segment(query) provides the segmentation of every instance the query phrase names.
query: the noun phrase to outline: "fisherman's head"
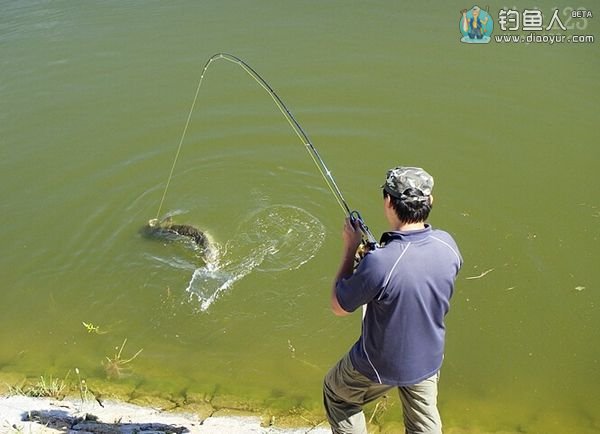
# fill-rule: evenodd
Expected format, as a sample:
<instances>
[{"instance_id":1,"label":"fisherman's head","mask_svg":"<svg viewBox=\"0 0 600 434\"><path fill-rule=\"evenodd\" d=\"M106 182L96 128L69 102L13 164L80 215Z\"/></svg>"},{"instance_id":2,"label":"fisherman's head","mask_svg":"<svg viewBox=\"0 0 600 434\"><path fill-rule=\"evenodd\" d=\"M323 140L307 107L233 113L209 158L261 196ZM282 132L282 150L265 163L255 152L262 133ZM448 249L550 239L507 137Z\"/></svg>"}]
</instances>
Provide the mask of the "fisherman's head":
<instances>
[{"instance_id":1,"label":"fisherman's head","mask_svg":"<svg viewBox=\"0 0 600 434\"><path fill-rule=\"evenodd\" d=\"M433 199L432 192L434 184L433 177L421 168L415 167L411 167L397 166L387 171L385 183L382 185L384 200L389 200L399 220L404 223L418 223L426 221L432 208Z\"/></svg>"},{"instance_id":2,"label":"fisherman's head","mask_svg":"<svg viewBox=\"0 0 600 434\"><path fill-rule=\"evenodd\" d=\"M473 16L476 20L480 13L480 8L477 6L473 6L472 11Z\"/></svg>"}]
</instances>

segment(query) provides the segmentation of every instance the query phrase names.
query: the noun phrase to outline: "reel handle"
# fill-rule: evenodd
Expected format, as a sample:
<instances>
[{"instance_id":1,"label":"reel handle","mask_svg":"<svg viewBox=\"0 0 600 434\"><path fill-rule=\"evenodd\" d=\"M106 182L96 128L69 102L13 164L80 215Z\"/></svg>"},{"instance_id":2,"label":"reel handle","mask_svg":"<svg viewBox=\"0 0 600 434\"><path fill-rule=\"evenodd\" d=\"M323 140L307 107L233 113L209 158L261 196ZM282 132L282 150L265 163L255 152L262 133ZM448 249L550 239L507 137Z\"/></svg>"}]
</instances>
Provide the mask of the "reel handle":
<instances>
[{"instance_id":1,"label":"reel handle","mask_svg":"<svg viewBox=\"0 0 600 434\"><path fill-rule=\"evenodd\" d=\"M378 246L377 242L362 218L361 214L356 210L350 212L349 217L352 223L356 223L361 231L362 235L362 239L356 251L355 258L355 265L359 265L358 264L366 254L368 252L377 248Z\"/></svg>"}]
</instances>

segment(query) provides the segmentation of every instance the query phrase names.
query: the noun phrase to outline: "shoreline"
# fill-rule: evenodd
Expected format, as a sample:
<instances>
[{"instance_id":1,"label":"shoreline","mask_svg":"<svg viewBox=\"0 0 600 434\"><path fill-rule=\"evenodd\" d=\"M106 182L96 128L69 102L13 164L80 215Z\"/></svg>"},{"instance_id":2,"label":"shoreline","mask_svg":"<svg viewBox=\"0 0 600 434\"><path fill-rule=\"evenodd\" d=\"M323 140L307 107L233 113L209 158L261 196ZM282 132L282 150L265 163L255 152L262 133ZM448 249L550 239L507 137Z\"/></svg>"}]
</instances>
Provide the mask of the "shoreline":
<instances>
[{"instance_id":1,"label":"shoreline","mask_svg":"<svg viewBox=\"0 0 600 434\"><path fill-rule=\"evenodd\" d=\"M180 396L130 389L124 384L101 387L101 393L91 392L86 380L80 380L80 390L62 380L39 378L37 385L18 374L8 375L0 371L0 434L177 434L181 433L202 434L329 434L331 431L322 408L298 405L276 408L265 402L223 394L185 393ZM393 397L370 404L365 410L368 432L375 434L398 434L404 432L399 402ZM516 434L522 431L521 422L515 421L515 426L505 423L499 423L492 427L484 425L475 420L453 417L450 411L444 430L444 434ZM533 432L552 432L547 429L553 425L542 422L539 426L533 422Z\"/></svg>"},{"instance_id":2,"label":"shoreline","mask_svg":"<svg viewBox=\"0 0 600 434\"><path fill-rule=\"evenodd\" d=\"M63 399L30 397L22 395L0 395L0 432L14 434L20 433L39 434L77 433L120 434L146 433L159 434L175 433L208 434L226 433L247 434L265 433L282 434L299 434L303 433L322 434L331 432L327 424L321 423L315 426L278 427L276 418L266 422L260 415L231 409L216 410L204 418L200 409L181 407L175 411L149 407L113 400L102 401L102 405L94 400L83 401L73 397Z\"/></svg>"},{"instance_id":3,"label":"shoreline","mask_svg":"<svg viewBox=\"0 0 600 434\"><path fill-rule=\"evenodd\" d=\"M118 421L138 424L133 432L145 433L139 428L149 424L162 423L175 426L179 423L186 433L312 433L321 434L330 432L325 416L314 408L305 408L301 406L276 408L265 402L222 393L192 392L187 391L177 394L144 389L129 383L103 382L80 377L79 370L75 369L75 378L69 371L64 378L26 376L21 373L0 371L0 434L89 432L105 434L130 433L130 429L114 422ZM73 427L80 424L92 426L93 420L86 420L86 415L101 422L94 430ZM150 432L157 434L165 432L180 432L171 428L164 431L154 429ZM43 428L47 426L61 426L62 430ZM29 412L35 417L28 417Z\"/></svg>"}]
</instances>

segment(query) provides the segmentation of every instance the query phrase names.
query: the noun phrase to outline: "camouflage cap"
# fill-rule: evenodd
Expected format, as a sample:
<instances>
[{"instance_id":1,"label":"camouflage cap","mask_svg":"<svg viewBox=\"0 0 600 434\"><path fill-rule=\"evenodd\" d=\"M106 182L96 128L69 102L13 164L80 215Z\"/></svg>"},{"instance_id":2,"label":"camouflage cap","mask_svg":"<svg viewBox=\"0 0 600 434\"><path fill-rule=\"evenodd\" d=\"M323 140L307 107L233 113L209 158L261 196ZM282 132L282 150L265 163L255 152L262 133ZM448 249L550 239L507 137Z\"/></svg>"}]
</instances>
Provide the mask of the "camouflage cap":
<instances>
[{"instance_id":1,"label":"camouflage cap","mask_svg":"<svg viewBox=\"0 0 600 434\"><path fill-rule=\"evenodd\" d=\"M424 202L429 200L434 184L433 177L421 168L413 167L408 167L398 166L387 171L386 180L382 188L389 194L404 201L411 202ZM415 195L410 190L418 190L419 195Z\"/></svg>"}]
</instances>

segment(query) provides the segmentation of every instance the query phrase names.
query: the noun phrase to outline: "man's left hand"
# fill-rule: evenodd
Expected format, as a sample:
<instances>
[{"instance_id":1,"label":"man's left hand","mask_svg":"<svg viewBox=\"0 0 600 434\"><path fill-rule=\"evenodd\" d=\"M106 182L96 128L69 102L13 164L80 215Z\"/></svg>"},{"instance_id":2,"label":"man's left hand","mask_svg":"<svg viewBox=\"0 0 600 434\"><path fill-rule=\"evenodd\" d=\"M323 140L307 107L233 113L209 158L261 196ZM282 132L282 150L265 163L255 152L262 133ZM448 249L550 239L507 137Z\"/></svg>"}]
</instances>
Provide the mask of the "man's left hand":
<instances>
[{"instance_id":1,"label":"man's left hand","mask_svg":"<svg viewBox=\"0 0 600 434\"><path fill-rule=\"evenodd\" d=\"M345 251L350 254L354 255L362 241L362 233L359 227L359 223L349 218L346 218L343 232L343 236Z\"/></svg>"}]
</instances>

